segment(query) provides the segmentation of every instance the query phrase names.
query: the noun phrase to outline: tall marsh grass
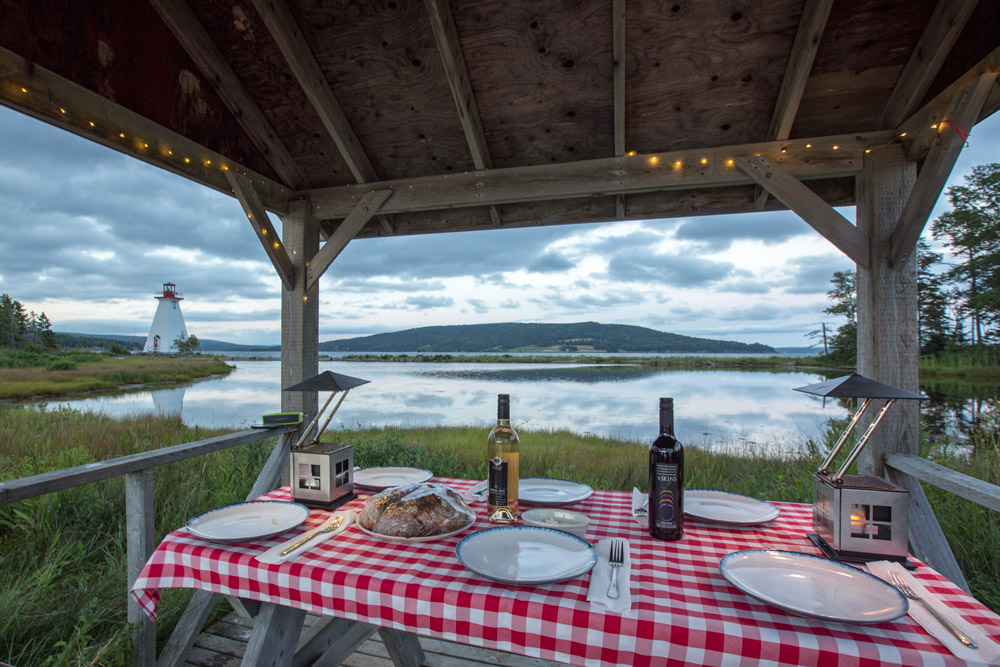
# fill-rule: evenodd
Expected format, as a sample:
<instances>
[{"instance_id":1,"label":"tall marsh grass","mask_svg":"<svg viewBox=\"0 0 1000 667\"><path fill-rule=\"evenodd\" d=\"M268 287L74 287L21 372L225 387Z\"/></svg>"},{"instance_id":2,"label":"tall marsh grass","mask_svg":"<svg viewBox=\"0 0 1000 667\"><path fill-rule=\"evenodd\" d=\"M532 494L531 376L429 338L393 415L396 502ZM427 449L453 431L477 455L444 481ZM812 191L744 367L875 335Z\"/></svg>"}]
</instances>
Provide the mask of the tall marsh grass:
<instances>
[{"instance_id":1,"label":"tall marsh grass","mask_svg":"<svg viewBox=\"0 0 1000 667\"><path fill-rule=\"evenodd\" d=\"M6 359L11 365L0 364L0 400L20 400L96 391L115 391L127 385L166 382L182 382L231 372L232 368L219 358L187 358L148 356L116 358L88 353L71 353L48 358L32 359L32 365L18 365L19 358Z\"/></svg>"},{"instance_id":2,"label":"tall marsh grass","mask_svg":"<svg viewBox=\"0 0 1000 667\"><path fill-rule=\"evenodd\" d=\"M120 478L0 506L0 661L16 665L126 665L129 661L130 640L126 617L124 482ZM216 435L224 431L186 427L177 419L149 416L119 419L67 410L41 411L29 408L0 409L0 479L8 480ZM157 468L154 473L157 540L206 509L243 501L274 443L268 440ZM647 488L647 451L638 444L559 431L522 432L521 465L522 476L570 478L603 489ZM446 477L484 478L485 431L479 427L374 429L331 432L327 439L354 445L356 465L406 465L426 468ZM714 488L772 500L811 502L811 472L817 468L828 440L791 459L777 460L758 455L715 454L687 446L687 488ZM1000 542L996 513L972 510L952 495L926 489L976 595L995 610L1000 610L1000 573L996 555ZM954 456L943 462L993 483L1000 482L1000 424L994 423L979 436L976 454L968 459ZM158 613L157 633L161 648L182 612L192 591L165 589ZM827 439L840 431L834 425Z\"/></svg>"}]
</instances>

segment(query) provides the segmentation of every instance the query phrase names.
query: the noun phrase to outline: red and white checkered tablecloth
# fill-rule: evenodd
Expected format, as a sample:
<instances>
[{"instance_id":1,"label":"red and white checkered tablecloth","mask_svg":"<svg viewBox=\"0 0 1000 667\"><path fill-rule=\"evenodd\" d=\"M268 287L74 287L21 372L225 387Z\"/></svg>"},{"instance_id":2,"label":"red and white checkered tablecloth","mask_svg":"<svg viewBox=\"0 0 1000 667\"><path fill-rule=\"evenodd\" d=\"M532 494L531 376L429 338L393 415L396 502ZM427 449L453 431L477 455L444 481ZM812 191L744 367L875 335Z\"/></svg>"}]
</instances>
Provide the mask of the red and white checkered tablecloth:
<instances>
[{"instance_id":1,"label":"red and white checkered tablecloth","mask_svg":"<svg viewBox=\"0 0 1000 667\"><path fill-rule=\"evenodd\" d=\"M163 587L194 588L285 605L444 639L578 665L959 665L964 664L908 617L872 626L830 623L789 614L747 596L724 580L717 567L721 558L733 550L771 548L818 554L805 535L811 531L811 505L776 502L782 515L768 525L736 530L687 522L683 540L668 543L651 538L630 516L630 493L596 490L592 497L574 506L592 519L586 539L594 543L606 537L625 537L630 541L632 611L624 615L598 610L586 601L590 575L548 586L518 587L491 582L464 568L454 555L457 543L471 532L488 528L483 504L473 505L478 519L470 531L439 541L403 545L375 540L354 527L291 561L277 565L262 564L253 557L291 536L292 532L254 543L223 545L203 541L182 530L172 532L160 544L135 583L131 594L152 619ZM915 575L972 624L979 624L1000 642L1000 618L929 567L921 565ZM471 487L469 480L436 479L461 492ZM318 526L329 513L312 509L307 526ZM263 498L288 501L290 493L286 486ZM365 495L345 507L361 509Z\"/></svg>"}]
</instances>

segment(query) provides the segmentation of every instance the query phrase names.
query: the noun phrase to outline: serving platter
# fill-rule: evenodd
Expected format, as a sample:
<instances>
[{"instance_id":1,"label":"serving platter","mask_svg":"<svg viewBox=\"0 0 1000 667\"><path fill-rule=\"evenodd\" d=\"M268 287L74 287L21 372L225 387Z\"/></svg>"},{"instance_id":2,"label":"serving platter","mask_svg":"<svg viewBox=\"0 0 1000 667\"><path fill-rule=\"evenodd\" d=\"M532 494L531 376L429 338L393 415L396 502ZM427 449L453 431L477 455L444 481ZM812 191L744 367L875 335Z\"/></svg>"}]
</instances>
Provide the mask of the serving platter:
<instances>
[{"instance_id":1,"label":"serving platter","mask_svg":"<svg viewBox=\"0 0 1000 667\"><path fill-rule=\"evenodd\" d=\"M721 573L730 583L752 597L788 612L802 616L836 622L868 624L890 621L902 616L908 612L908 602L894 587L871 574L844 564L808 554L775 550L747 550L730 553L721 560L719 567Z\"/></svg>"},{"instance_id":2,"label":"serving platter","mask_svg":"<svg viewBox=\"0 0 1000 667\"><path fill-rule=\"evenodd\" d=\"M685 517L696 521L735 526L749 526L767 522L777 518L780 514L780 510L772 504L746 496L721 491L696 489L684 491L684 511Z\"/></svg>"},{"instance_id":3,"label":"serving platter","mask_svg":"<svg viewBox=\"0 0 1000 667\"><path fill-rule=\"evenodd\" d=\"M368 535L379 540L392 543L404 544L421 543L441 540L462 533L475 523L475 518L472 516L467 524L460 528L449 532L435 535L412 537L392 536L374 532L362 526L359 522L354 522L359 530Z\"/></svg>"},{"instance_id":4,"label":"serving platter","mask_svg":"<svg viewBox=\"0 0 1000 667\"><path fill-rule=\"evenodd\" d=\"M382 467L372 467L354 471L354 485L377 491L397 486L408 484L425 482L433 477L433 473L428 470L410 467L386 466Z\"/></svg>"},{"instance_id":5,"label":"serving platter","mask_svg":"<svg viewBox=\"0 0 1000 667\"><path fill-rule=\"evenodd\" d=\"M202 539L220 543L236 543L262 539L276 535L296 527L305 522L309 515L309 508L299 503L279 501L251 501L217 508L196 516L189 520L185 526L188 532Z\"/></svg>"},{"instance_id":6,"label":"serving platter","mask_svg":"<svg viewBox=\"0 0 1000 667\"><path fill-rule=\"evenodd\" d=\"M482 530L466 537L456 546L456 556L467 569L490 580L513 585L542 585L574 579L590 571L597 562L597 553L587 541L568 533L548 528L525 526L509 526Z\"/></svg>"},{"instance_id":7,"label":"serving platter","mask_svg":"<svg viewBox=\"0 0 1000 667\"><path fill-rule=\"evenodd\" d=\"M519 482L519 502L528 505L543 507L555 507L577 503L590 497L593 493L593 489L588 485L567 480L543 478L521 478Z\"/></svg>"}]
</instances>

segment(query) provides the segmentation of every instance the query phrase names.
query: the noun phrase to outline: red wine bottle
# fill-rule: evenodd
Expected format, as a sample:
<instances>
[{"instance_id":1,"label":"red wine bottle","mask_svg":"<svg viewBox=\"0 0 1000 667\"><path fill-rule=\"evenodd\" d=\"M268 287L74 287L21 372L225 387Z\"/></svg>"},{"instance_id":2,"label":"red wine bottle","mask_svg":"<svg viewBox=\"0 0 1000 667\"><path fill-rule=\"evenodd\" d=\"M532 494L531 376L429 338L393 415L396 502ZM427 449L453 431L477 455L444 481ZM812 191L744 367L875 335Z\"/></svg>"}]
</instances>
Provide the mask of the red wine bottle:
<instances>
[{"instance_id":1,"label":"red wine bottle","mask_svg":"<svg viewBox=\"0 0 1000 667\"><path fill-rule=\"evenodd\" d=\"M680 540L683 534L684 451L681 444L674 436L673 398L660 398L659 408L660 434L650 446L649 455L649 499L648 506L649 534L656 538L666 540Z\"/></svg>"}]
</instances>

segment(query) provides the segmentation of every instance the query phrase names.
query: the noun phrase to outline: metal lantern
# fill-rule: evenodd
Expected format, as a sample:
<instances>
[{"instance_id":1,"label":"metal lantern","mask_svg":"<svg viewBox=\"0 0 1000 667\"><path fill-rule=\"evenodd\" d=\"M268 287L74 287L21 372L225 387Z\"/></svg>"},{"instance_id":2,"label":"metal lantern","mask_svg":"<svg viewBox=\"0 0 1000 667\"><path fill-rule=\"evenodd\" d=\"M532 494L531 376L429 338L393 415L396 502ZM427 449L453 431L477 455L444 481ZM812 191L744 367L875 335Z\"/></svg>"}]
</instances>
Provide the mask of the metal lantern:
<instances>
[{"instance_id":1,"label":"metal lantern","mask_svg":"<svg viewBox=\"0 0 1000 667\"><path fill-rule=\"evenodd\" d=\"M320 438L351 388L365 384L369 381L327 371L286 388L282 391L332 391L326 402L308 426L290 452L291 493L294 500L308 506L329 509L340 505L354 498L353 487L353 446L334 443L321 443ZM339 392L340 398L329 415L316 431L320 420L334 398ZM315 429L315 435L310 439Z\"/></svg>"},{"instance_id":2,"label":"metal lantern","mask_svg":"<svg viewBox=\"0 0 1000 667\"><path fill-rule=\"evenodd\" d=\"M836 398L864 398L863 402L818 471L813 476L813 527L816 533L808 536L826 555L834 559L861 562L883 559L905 562L908 549L908 491L879 477L845 473L868 441L887 410L897 400L928 400L918 394L880 383L857 374L846 376L794 389L812 395ZM831 464L873 399L885 399L885 404L835 474L830 470Z\"/></svg>"}]
</instances>

